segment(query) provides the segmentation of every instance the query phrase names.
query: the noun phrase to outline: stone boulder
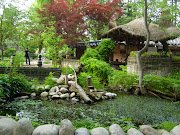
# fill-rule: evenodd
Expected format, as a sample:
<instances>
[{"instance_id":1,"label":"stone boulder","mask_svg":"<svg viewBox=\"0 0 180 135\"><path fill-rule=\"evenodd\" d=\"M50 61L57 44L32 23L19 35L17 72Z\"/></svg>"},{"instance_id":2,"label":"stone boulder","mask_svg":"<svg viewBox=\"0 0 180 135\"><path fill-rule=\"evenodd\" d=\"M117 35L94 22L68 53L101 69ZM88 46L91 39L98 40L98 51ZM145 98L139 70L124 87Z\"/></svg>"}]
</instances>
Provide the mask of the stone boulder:
<instances>
[{"instance_id":1,"label":"stone boulder","mask_svg":"<svg viewBox=\"0 0 180 135\"><path fill-rule=\"evenodd\" d=\"M159 135L157 131L153 128L150 126L146 125L142 125L141 127L140 125L140 131L145 135Z\"/></svg>"},{"instance_id":2,"label":"stone boulder","mask_svg":"<svg viewBox=\"0 0 180 135\"><path fill-rule=\"evenodd\" d=\"M62 87L60 90L61 93L65 93L69 91L67 90L69 89Z\"/></svg>"},{"instance_id":3,"label":"stone boulder","mask_svg":"<svg viewBox=\"0 0 180 135\"><path fill-rule=\"evenodd\" d=\"M106 96L111 99L116 97L117 95L117 94L109 92L108 92L104 94L106 95L104 96Z\"/></svg>"},{"instance_id":4,"label":"stone boulder","mask_svg":"<svg viewBox=\"0 0 180 135\"><path fill-rule=\"evenodd\" d=\"M71 121L67 119L65 119L61 121L59 131L59 135L74 135L74 131L75 133L74 128Z\"/></svg>"},{"instance_id":5,"label":"stone boulder","mask_svg":"<svg viewBox=\"0 0 180 135\"><path fill-rule=\"evenodd\" d=\"M114 124L109 127L109 131L111 135L125 135L125 133L121 127L117 124Z\"/></svg>"},{"instance_id":6,"label":"stone boulder","mask_svg":"<svg viewBox=\"0 0 180 135\"><path fill-rule=\"evenodd\" d=\"M32 92L30 96L33 100L36 96L36 93L34 92L33 93Z\"/></svg>"},{"instance_id":7,"label":"stone boulder","mask_svg":"<svg viewBox=\"0 0 180 135\"><path fill-rule=\"evenodd\" d=\"M172 134L167 131L163 129L162 129L158 131L159 135L174 135Z\"/></svg>"},{"instance_id":8,"label":"stone boulder","mask_svg":"<svg viewBox=\"0 0 180 135\"><path fill-rule=\"evenodd\" d=\"M71 99L72 98L76 95L75 92L72 92L70 95Z\"/></svg>"},{"instance_id":9,"label":"stone boulder","mask_svg":"<svg viewBox=\"0 0 180 135\"><path fill-rule=\"evenodd\" d=\"M10 118L4 118L0 119L0 135L13 135L13 131L16 126L17 126L17 122L14 120Z\"/></svg>"},{"instance_id":10,"label":"stone boulder","mask_svg":"<svg viewBox=\"0 0 180 135\"><path fill-rule=\"evenodd\" d=\"M60 96L58 95L54 95L53 94L52 99L60 99Z\"/></svg>"},{"instance_id":11,"label":"stone boulder","mask_svg":"<svg viewBox=\"0 0 180 135\"><path fill-rule=\"evenodd\" d=\"M58 78L52 78L52 81L56 83L57 83Z\"/></svg>"},{"instance_id":12,"label":"stone boulder","mask_svg":"<svg viewBox=\"0 0 180 135\"><path fill-rule=\"evenodd\" d=\"M74 97L71 99L72 103L76 103L79 102L79 99L78 99Z\"/></svg>"},{"instance_id":13,"label":"stone boulder","mask_svg":"<svg viewBox=\"0 0 180 135\"><path fill-rule=\"evenodd\" d=\"M171 134L176 135L180 135L180 123L179 125L173 128L170 132Z\"/></svg>"},{"instance_id":14,"label":"stone boulder","mask_svg":"<svg viewBox=\"0 0 180 135\"><path fill-rule=\"evenodd\" d=\"M134 128L130 128L127 133L127 135L145 135L142 133L138 130Z\"/></svg>"},{"instance_id":15,"label":"stone boulder","mask_svg":"<svg viewBox=\"0 0 180 135\"><path fill-rule=\"evenodd\" d=\"M47 85L43 88L45 88L45 90L50 90L50 85Z\"/></svg>"},{"instance_id":16,"label":"stone boulder","mask_svg":"<svg viewBox=\"0 0 180 135\"><path fill-rule=\"evenodd\" d=\"M42 92L40 95L41 98L47 98L48 96L48 92Z\"/></svg>"},{"instance_id":17,"label":"stone boulder","mask_svg":"<svg viewBox=\"0 0 180 135\"><path fill-rule=\"evenodd\" d=\"M69 93L66 93L61 95L60 96L61 99L69 98Z\"/></svg>"},{"instance_id":18,"label":"stone boulder","mask_svg":"<svg viewBox=\"0 0 180 135\"><path fill-rule=\"evenodd\" d=\"M60 135L58 134L59 132L59 126L52 124L46 124L48 125L43 125L39 126L33 131L32 135Z\"/></svg>"},{"instance_id":19,"label":"stone boulder","mask_svg":"<svg viewBox=\"0 0 180 135\"><path fill-rule=\"evenodd\" d=\"M86 128L80 128L75 131L75 135L90 135L90 133L88 129Z\"/></svg>"},{"instance_id":20,"label":"stone boulder","mask_svg":"<svg viewBox=\"0 0 180 135\"><path fill-rule=\"evenodd\" d=\"M75 80L75 76L71 74L69 74L68 77L68 81L74 81Z\"/></svg>"},{"instance_id":21,"label":"stone boulder","mask_svg":"<svg viewBox=\"0 0 180 135\"><path fill-rule=\"evenodd\" d=\"M91 130L91 135L109 135L109 133L106 129L102 127L97 127L99 128L95 128Z\"/></svg>"},{"instance_id":22,"label":"stone boulder","mask_svg":"<svg viewBox=\"0 0 180 135\"><path fill-rule=\"evenodd\" d=\"M34 130L34 129L29 119L25 118L20 119L17 123L17 124L14 129L13 131L13 135L32 135L32 134Z\"/></svg>"},{"instance_id":23,"label":"stone boulder","mask_svg":"<svg viewBox=\"0 0 180 135\"><path fill-rule=\"evenodd\" d=\"M58 80L57 78L57 84L60 84L64 81L66 80L62 77L61 76Z\"/></svg>"}]
</instances>

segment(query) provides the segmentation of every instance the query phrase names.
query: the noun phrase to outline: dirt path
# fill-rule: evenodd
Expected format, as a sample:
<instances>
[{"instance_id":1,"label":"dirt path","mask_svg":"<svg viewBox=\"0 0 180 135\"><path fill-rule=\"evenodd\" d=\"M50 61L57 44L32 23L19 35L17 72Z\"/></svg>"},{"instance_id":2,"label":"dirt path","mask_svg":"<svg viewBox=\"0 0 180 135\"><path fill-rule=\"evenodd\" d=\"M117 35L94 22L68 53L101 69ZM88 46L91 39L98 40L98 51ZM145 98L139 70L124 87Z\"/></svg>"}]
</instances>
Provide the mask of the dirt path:
<instances>
[{"instance_id":1,"label":"dirt path","mask_svg":"<svg viewBox=\"0 0 180 135\"><path fill-rule=\"evenodd\" d=\"M38 67L37 64L38 61L36 60L31 60L30 62L30 66L28 63L27 65L25 61L24 64L22 67ZM42 67L52 67L52 60L43 60L42 63L43 61ZM46 61L49 61L51 63L46 64Z\"/></svg>"}]
</instances>

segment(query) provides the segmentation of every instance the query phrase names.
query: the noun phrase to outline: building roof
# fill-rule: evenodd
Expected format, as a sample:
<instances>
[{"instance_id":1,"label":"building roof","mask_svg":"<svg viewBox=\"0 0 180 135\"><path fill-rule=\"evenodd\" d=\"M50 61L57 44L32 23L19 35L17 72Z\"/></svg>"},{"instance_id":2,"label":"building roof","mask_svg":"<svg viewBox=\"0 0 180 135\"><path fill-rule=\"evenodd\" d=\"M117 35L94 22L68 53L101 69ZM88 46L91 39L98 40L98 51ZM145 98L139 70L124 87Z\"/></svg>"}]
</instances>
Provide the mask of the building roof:
<instances>
[{"instance_id":1,"label":"building roof","mask_svg":"<svg viewBox=\"0 0 180 135\"><path fill-rule=\"evenodd\" d=\"M115 27L106 32L102 35L102 38L111 38L115 40L122 41L129 39L127 40L133 41L135 40L141 42L146 40L147 34L144 21L144 18L138 18L126 24ZM170 39L173 39L177 37L177 35L180 35L180 29L174 26L172 26L168 28L163 29L156 24L152 23L151 22L149 26L150 34L150 40L153 41L157 42L160 41L166 41Z\"/></svg>"}]
</instances>

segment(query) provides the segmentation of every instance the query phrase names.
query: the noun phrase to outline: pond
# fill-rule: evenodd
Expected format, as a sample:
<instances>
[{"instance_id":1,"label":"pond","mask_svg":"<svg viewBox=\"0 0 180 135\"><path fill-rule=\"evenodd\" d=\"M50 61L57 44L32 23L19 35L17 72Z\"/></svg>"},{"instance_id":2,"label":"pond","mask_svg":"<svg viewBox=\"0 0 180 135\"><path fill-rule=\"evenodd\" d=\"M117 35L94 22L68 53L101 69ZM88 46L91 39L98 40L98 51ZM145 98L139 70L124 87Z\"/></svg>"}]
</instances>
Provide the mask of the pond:
<instances>
[{"instance_id":1,"label":"pond","mask_svg":"<svg viewBox=\"0 0 180 135\"><path fill-rule=\"evenodd\" d=\"M149 124L151 125L156 124L160 124L164 121L170 121L168 120L174 121L180 123L180 102L173 102L168 100L160 99L153 97L138 96L127 94L122 92L118 94L117 98L109 100L98 102L92 105L82 104L81 103L77 104L73 104L66 101L57 100L51 101L32 100L32 99L25 100L21 100L16 102L14 101L9 103L5 105L4 110L1 114L7 110L11 112L6 112L6 115L18 115L21 117L27 117L31 119L31 121L36 122L42 124L59 124L62 119L68 119L72 121L74 126L76 127L82 126L90 129L95 126L102 126L107 127L115 123L120 125L125 123L138 126L140 124Z\"/></svg>"}]
</instances>

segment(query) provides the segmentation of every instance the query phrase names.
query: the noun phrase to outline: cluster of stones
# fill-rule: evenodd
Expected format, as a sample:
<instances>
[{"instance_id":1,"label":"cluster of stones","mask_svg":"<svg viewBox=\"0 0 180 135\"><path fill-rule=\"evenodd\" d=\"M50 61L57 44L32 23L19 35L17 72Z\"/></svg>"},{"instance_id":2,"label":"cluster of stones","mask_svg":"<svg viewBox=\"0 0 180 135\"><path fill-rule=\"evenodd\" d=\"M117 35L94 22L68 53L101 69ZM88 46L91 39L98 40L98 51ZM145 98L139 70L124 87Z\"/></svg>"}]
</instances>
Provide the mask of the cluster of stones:
<instances>
[{"instance_id":1,"label":"cluster of stones","mask_svg":"<svg viewBox=\"0 0 180 135\"><path fill-rule=\"evenodd\" d=\"M44 89L42 86L37 88L35 88L37 92L43 89L45 91L41 93L40 96L42 100L53 99L63 99L70 100L74 103L81 101L83 103L84 103L83 99L80 96L77 90L77 89L70 85L70 82L75 82L75 76L71 74L70 73L67 77L68 81L67 80L67 85L64 85L65 79L66 81L66 76L62 74L60 78L52 78L52 79L56 84L57 82L57 86L51 88L48 86L47 85ZM89 93L85 93L87 94L91 97L93 97L92 101L96 100L99 100L110 99L114 98L118 95L114 94L116 93L106 92L102 90L98 90L95 89L91 90L90 89Z\"/></svg>"},{"instance_id":2,"label":"cluster of stones","mask_svg":"<svg viewBox=\"0 0 180 135\"><path fill-rule=\"evenodd\" d=\"M180 135L180 125L179 125L175 127L169 132L165 130L161 130L157 131L153 128L151 126L145 125L140 126L140 131L134 128L130 128L126 134L123 130L118 124L114 124L109 127L109 131L106 129L102 127L98 127L91 130L91 131L86 128L80 128L76 130L75 131L71 121L67 119L62 120L59 126L54 124L49 124L38 126L38 127L34 129L29 119L25 118L20 119L18 122L10 118L3 118L1 119L0 120L0 135Z\"/></svg>"}]
</instances>

